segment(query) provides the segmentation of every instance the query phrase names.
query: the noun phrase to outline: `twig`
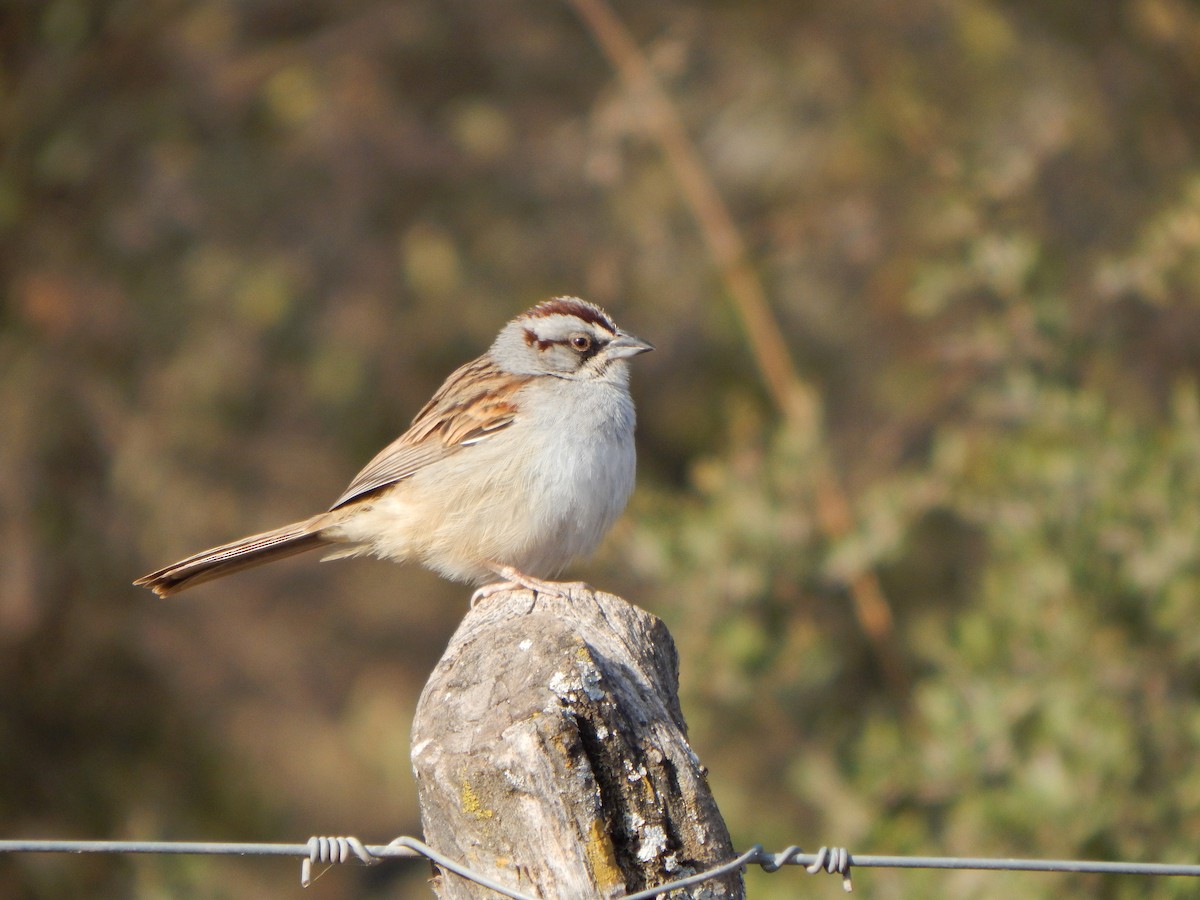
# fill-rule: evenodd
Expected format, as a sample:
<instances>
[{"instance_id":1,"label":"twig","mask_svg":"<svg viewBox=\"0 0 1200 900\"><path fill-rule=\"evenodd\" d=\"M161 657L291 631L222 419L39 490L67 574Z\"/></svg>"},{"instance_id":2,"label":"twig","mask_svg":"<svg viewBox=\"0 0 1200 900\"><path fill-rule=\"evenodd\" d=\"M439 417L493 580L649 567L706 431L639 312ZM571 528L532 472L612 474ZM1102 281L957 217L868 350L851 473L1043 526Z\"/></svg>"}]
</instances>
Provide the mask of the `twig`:
<instances>
[{"instance_id":1,"label":"twig","mask_svg":"<svg viewBox=\"0 0 1200 900\"><path fill-rule=\"evenodd\" d=\"M819 452L816 491L818 521L826 534L835 539L846 536L854 526L850 504L829 456L824 436L820 402L816 390L801 379L734 221L702 162L676 110L660 86L642 50L605 0L567 0L594 35L595 40L638 104L644 125L656 140L675 176L716 264L749 341L756 365L777 408L798 432L812 434ZM901 698L908 696L909 680L907 668L896 647L893 615L876 573L866 568L848 580L857 620L871 643L890 688Z\"/></svg>"}]
</instances>

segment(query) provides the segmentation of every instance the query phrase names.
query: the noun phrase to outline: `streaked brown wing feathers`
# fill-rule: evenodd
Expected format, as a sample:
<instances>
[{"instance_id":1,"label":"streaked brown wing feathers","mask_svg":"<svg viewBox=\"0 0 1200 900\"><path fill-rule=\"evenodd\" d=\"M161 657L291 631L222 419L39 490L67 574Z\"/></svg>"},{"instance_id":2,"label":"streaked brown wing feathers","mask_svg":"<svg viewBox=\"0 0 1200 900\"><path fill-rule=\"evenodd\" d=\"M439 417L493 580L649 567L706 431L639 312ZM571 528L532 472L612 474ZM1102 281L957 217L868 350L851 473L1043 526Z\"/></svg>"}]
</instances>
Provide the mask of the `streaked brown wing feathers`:
<instances>
[{"instance_id":1,"label":"streaked brown wing feathers","mask_svg":"<svg viewBox=\"0 0 1200 900\"><path fill-rule=\"evenodd\" d=\"M376 455L353 480L331 509L335 509L353 500L403 480L422 468L472 445L509 426L516 417L514 394L529 381L529 376L520 376L502 372L486 355L461 367L451 374L427 404L417 415L407 431Z\"/></svg>"}]
</instances>

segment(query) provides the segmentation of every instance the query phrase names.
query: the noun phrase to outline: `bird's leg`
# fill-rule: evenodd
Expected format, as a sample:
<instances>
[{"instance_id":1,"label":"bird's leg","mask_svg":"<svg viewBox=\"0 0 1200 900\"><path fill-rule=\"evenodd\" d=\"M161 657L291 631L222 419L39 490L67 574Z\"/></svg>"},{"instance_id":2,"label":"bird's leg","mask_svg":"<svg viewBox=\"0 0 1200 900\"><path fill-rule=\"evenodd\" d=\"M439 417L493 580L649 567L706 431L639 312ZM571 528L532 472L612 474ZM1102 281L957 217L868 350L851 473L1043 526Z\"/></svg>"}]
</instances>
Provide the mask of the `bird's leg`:
<instances>
[{"instance_id":1,"label":"bird's leg","mask_svg":"<svg viewBox=\"0 0 1200 900\"><path fill-rule=\"evenodd\" d=\"M480 587L474 592L470 604L472 608L479 602L494 594L519 588L524 588L539 594L568 598L573 591L591 590L590 586L582 582L557 582L540 579L524 574L514 567L498 563L488 562L487 567L498 576L505 580Z\"/></svg>"}]
</instances>

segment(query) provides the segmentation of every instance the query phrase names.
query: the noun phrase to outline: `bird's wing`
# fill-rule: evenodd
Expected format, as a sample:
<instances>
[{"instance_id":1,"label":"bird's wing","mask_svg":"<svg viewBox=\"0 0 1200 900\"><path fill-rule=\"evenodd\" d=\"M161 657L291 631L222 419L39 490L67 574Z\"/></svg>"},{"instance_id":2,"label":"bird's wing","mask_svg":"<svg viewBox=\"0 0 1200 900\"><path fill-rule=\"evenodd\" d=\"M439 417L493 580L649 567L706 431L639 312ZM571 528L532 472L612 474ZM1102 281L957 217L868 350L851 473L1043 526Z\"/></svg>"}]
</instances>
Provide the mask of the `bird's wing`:
<instances>
[{"instance_id":1,"label":"bird's wing","mask_svg":"<svg viewBox=\"0 0 1200 900\"><path fill-rule=\"evenodd\" d=\"M331 511L366 495L406 479L422 468L489 438L513 423L518 412L514 396L531 378L501 371L486 354L453 372L415 418L407 431L385 448L363 468L333 505Z\"/></svg>"}]
</instances>

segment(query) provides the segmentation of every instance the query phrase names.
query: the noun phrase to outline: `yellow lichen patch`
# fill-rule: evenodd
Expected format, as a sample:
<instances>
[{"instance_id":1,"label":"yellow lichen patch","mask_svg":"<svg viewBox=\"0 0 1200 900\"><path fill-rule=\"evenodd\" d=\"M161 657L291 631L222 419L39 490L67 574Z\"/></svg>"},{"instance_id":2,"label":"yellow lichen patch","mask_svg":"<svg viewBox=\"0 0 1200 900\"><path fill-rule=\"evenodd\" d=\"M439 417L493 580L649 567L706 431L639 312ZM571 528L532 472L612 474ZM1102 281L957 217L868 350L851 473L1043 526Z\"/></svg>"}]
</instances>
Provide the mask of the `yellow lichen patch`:
<instances>
[{"instance_id":1,"label":"yellow lichen patch","mask_svg":"<svg viewBox=\"0 0 1200 900\"><path fill-rule=\"evenodd\" d=\"M623 876L617 864L612 843L601 822L594 819L590 826L585 851L594 882L599 892L603 893L614 887L624 886Z\"/></svg>"},{"instance_id":2,"label":"yellow lichen patch","mask_svg":"<svg viewBox=\"0 0 1200 900\"><path fill-rule=\"evenodd\" d=\"M575 760L572 754L572 749L568 744L565 735L561 732L556 732L550 739L554 749L558 751L563 758L565 767L569 769L575 768Z\"/></svg>"},{"instance_id":3,"label":"yellow lichen patch","mask_svg":"<svg viewBox=\"0 0 1200 900\"><path fill-rule=\"evenodd\" d=\"M479 819L491 818L495 812L491 809L484 807L479 797L469 782L464 779L461 786L460 793L461 808L469 814Z\"/></svg>"}]
</instances>

